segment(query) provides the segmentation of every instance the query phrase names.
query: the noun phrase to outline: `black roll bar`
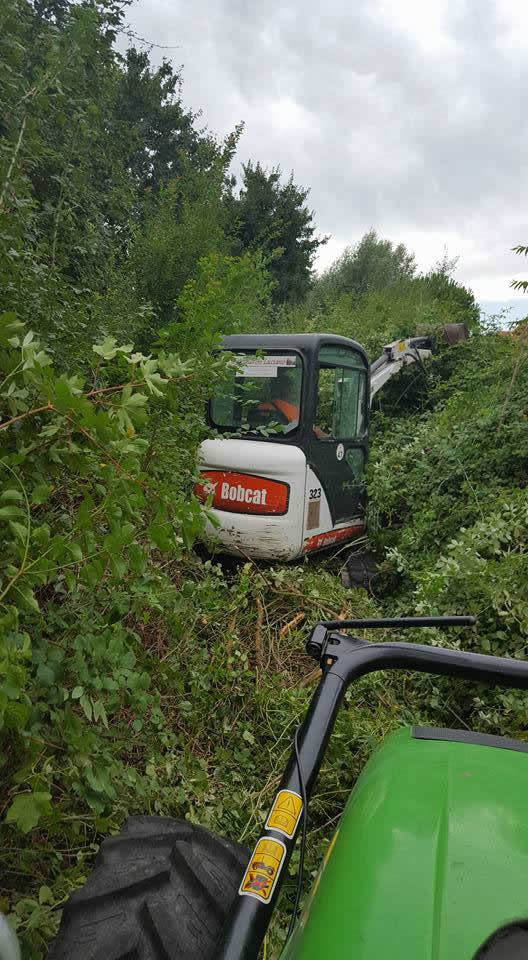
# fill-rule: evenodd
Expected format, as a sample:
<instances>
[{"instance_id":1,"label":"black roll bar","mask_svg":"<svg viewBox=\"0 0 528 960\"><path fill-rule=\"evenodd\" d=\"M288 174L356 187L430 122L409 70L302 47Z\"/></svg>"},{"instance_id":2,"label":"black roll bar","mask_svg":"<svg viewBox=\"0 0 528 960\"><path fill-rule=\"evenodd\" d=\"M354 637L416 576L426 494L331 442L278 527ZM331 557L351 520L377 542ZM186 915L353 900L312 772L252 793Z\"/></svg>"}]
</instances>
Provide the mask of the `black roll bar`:
<instances>
[{"instance_id":1,"label":"black roll bar","mask_svg":"<svg viewBox=\"0 0 528 960\"><path fill-rule=\"evenodd\" d=\"M327 621L316 624L306 646L308 653L319 661L323 672L297 736L297 749L293 749L265 825L251 858L216 952L214 960L255 960L269 924L280 890L302 820L302 794L309 800L344 693L352 681L373 671L391 669L406 669L528 690L528 662L411 643L375 643L334 631L350 628L397 628L471 626L476 623L474 617L424 617L371 620ZM280 820L273 816L283 795L293 800L292 813L287 823L294 824L289 832L279 827ZM274 854L263 864L261 850Z\"/></svg>"}]
</instances>

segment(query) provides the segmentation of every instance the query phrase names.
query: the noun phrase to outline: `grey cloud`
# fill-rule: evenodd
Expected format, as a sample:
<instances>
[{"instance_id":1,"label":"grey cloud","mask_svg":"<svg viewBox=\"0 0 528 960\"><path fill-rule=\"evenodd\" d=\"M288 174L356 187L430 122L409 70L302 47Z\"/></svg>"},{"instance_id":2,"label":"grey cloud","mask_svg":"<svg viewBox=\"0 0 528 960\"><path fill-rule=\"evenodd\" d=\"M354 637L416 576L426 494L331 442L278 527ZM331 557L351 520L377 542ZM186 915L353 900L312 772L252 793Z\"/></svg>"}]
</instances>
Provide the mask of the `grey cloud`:
<instances>
[{"instance_id":1,"label":"grey cloud","mask_svg":"<svg viewBox=\"0 0 528 960\"><path fill-rule=\"evenodd\" d=\"M479 262L497 275L497 298L505 275L503 262L492 264L490 255L502 251L505 258L514 242L528 241L528 224L521 208L527 183L525 168L528 132L523 116L523 94L528 82L528 39L512 48L506 45L508 23L499 0L463 0L448 4L443 32L422 38L398 21L398 4L388 17L381 0L290 0L273 4L259 0L198 0L193 4L163 0L142 0L133 9L129 20L138 33L160 43L179 44L172 58L184 64L184 101L200 108L211 130L224 134L242 119L247 125L238 156L257 159L269 166L279 164L287 174L293 168L297 182L311 187L311 199L321 231L333 234L339 246L354 241L370 226L395 239L408 234L445 234L450 246L458 243L464 281L480 277Z\"/></svg>"}]
</instances>

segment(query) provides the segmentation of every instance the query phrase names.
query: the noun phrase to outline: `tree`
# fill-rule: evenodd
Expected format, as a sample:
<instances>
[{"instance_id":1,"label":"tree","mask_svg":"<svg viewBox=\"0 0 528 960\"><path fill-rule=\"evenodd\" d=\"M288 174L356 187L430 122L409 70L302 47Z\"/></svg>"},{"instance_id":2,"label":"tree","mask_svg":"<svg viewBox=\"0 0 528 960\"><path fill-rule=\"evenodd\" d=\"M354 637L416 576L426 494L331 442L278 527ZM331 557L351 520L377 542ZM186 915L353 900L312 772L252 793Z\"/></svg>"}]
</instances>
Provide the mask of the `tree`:
<instances>
[{"instance_id":1,"label":"tree","mask_svg":"<svg viewBox=\"0 0 528 960\"><path fill-rule=\"evenodd\" d=\"M184 109L181 99L181 76L166 59L158 69L151 69L148 53L131 48L127 51L123 67L119 74L114 116L119 128L118 133L127 143L126 164L140 191L158 192L163 186L183 173L183 164L190 159L197 169L208 169L224 152L213 136L196 129L195 124L198 115ZM235 132L235 140L227 138L228 151L234 148L239 134Z\"/></svg>"},{"instance_id":2,"label":"tree","mask_svg":"<svg viewBox=\"0 0 528 960\"><path fill-rule=\"evenodd\" d=\"M23 0L15 0L5 19L2 46L10 53L0 72L0 111L2 118L0 153L0 227L5 223L9 237L0 254L24 264L24 273L28 272L27 258L39 260L39 293L55 287L60 278L95 286L104 282L113 238L129 217L134 190L123 161L122 138L118 137L114 126L116 55L112 48L116 13L111 4L92 6L60 2L40 4L37 10ZM20 292L15 283L11 291L16 301ZM23 273L22 305L27 292Z\"/></svg>"},{"instance_id":3,"label":"tree","mask_svg":"<svg viewBox=\"0 0 528 960\"><path fill-rule=\"evenodd\" d=\"M144 221L137 230L130 248L129 264L133 272L133 282L141 296L153 305L159 327L165 327L175 319L179 294L189 279L193 277L199 261L213 252L229 253L229 244L225 232L227 212L224 202L223 189L225 174L223 163L219 161L208 171L195 171L189 161L182 163L184 175L161 187L158 196L145 206Z\"/></svg>"},{"instance_id":4,"label":"tree","mask_svg":"<svg viewBox=\"0 0 528 960\"><path fill-rule=\"evenodd\" d=\"M239 195L230 202L235 243L239 245L239 250L261 251L269 261L269 269L276 284L273 296L275 303L298 302L305 297L311 284L314 257L318 249L328 239L315 236L314 214L305 204L309 191L299 187L294 183L292 174L286 184L281 184L281 173L279 168L274 168L268 173L259 163L255 165L251 162L243 166L243 182Z\"/></svg>"},{"instance_id":5,"label":"tree","mask_svg":"<svg viewBox=\"0 0 528 960\"><path fill-rule=\"evenodd\" d=\"M161 301L170 308L201 256L224 247L223 226L228 214L223 201L230 187L227 172L242 127L238 127L222 143L196 126L196 115L184 109L180 94L181 77L166 61L157 70L150 65L148 55L131 48L124 58L115 51L114 41L123 24L125 0L98 0L97 4L57 0L0 0L3 12L0 36L0 270L8 304L52 342L55 350L71 356L72 342L83 349L96 335L102 307L111 301L113 311L104 322L106 334L121 330L123 309L116 329L112 328L118 292L128 287L125 305L129 312L134 295L152 300L159 320ZM149 278L140 268L135 275L131 255L139 249L138 237L143 231L151 242L144 261L156 263ZM173 273L157 282L166 265ZM163 236L170 244L172 230L172 251L163 246Z\"/></svg>"},{"instance_id":6,"label":"tree","mask_svg":"<svg viewBox=\"0 0 528 960\"><path fill-rule=\"evenodd\" d=\"M322 275L316 284L315 299L335 299L345 293L354 293L360 295L392 286L399 281L411 279L415 273L416 267L414 254L410 253L402 242L396 245L390 241L379 238L376 230L370 229L355 246L348 246L341 255Z\"/></svg>"},{"instance_id":7,"label":"tree","mask_svg":"<svg viewBox=\"0 0 528 960\"><path fill-rule=\"evenodd\" d=\"M471 329L478 325L480 314L480 310L474 296L473 292L450 276L441 263L431 271L423 277L417 278L417 282L428 295L432 296L433 304L433 309L440 308L446 322L463 322Z\"/></svg>"}]
</instances>

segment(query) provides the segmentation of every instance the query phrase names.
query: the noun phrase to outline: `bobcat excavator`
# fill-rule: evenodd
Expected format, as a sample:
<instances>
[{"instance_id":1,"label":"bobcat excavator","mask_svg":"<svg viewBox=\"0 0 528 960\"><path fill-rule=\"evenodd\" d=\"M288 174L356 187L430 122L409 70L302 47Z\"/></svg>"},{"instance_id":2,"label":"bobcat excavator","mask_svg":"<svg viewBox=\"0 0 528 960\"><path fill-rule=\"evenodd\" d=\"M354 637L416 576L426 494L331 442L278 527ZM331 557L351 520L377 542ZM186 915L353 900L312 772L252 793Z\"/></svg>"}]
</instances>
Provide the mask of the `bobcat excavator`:
<instances>
[{"instance_id":1,"label":"bobcat excavator","mask_svg":"<svg viewBox=\"0 0 528 960\"><path fill-rule=\"evenodd\" d=\"M369 415L372 399L384 384L408 364L422 362L431 355L433 343L427 336L398 340L386 346L381 356L370 366L363 346L351 339L329 334L303 334L299 335L237 335L224 338L221 349L229 356L225 376L217 382L209 403L208 419L217 436L203 441L199 453L200 474L194 493L210 508L207 532L225 552L248 558L286 561L359 538L365 531L365 495L363 476L368 454ZM450 344L468 336L464 324L453 324L443 329Z\"/></svg>"}]
</instances>

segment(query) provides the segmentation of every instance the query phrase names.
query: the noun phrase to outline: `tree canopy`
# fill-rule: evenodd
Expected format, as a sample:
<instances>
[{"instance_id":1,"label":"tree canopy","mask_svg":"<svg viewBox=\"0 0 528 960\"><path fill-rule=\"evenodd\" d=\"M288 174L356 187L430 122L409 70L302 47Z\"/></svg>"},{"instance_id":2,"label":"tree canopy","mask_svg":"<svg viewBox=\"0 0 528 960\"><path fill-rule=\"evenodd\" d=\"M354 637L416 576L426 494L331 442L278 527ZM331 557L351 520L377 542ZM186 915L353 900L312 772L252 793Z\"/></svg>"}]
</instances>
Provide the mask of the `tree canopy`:
<instances>
[{"instance_id":1,"label":"tree canopy","mask_svg":"<svg viewBox=\"0 0 528 960\"><path fill-rule=\"evenodd\" d=\"M359 295L393 286L399 281L411 279L415 275L416 267L414 254L408 251L403 243L394 244L389 240L380 238L375 230L371 229L354 246L348 246L332 265L318 279L315 290L317 296L336 299L340 294L351 293Z\"/></svg>"},{"instance_id":2,"label":"tree canopy","mask_svg":"<svg viewBox=\"0 0 528 960\"><path fill-rule=\"evenodd\" d=\"M234 233L240 248L246 250L261 250L268 261L270 272L275 282L273 299L277 303L293 303L301 301L306 295L311 284L314 259L320 246L325 243L325 238L316 237L312 213L305 204L310 191L295 185L292 174L286 183L282 183L279 167L267 172L258 162L254 163L244 164L241 189L238 196L230 201L234 225Z\"/></svg>"}]
</instances>

